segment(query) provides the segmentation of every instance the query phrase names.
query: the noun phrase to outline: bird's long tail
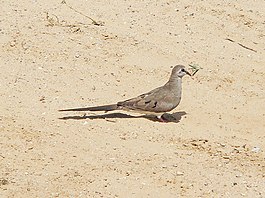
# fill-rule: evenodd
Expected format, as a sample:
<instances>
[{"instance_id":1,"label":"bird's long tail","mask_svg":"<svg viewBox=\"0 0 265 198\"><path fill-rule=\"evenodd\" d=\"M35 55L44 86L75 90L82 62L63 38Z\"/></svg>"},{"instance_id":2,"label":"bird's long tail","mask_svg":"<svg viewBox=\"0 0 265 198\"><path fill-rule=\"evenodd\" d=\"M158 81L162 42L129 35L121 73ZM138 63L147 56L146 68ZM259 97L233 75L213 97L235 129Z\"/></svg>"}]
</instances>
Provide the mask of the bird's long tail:
<instances>
[{"instance_id":1,"label":"bird's long tail","mask_svg":"<svg viewBox=\"0 0 265 198\"><path fill-rule=\"evenodd\" d=\"M101 106L89 107L80 108L66 109L58 110L61 111L111 111L116 110L118 109L118 105L117 104L113 104L111 105L105 105Z\"/></svg>"}]
</instances>

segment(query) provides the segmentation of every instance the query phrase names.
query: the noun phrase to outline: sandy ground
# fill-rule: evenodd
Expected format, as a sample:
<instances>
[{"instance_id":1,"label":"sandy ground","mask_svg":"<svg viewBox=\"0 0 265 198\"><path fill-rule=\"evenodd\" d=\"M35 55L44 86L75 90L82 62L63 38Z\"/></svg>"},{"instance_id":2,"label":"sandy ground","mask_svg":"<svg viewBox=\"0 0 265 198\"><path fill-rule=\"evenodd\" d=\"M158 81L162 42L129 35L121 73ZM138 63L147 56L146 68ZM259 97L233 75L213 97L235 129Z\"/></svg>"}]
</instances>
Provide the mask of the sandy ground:
<instances>
[{"instance_id":1,"label":"sandy ground","mask_svg":"<svg viewBox=\"0 0 265 198\"><path fill-rule=\"evenodd\" d=\"M0 17L1 70L0 77L0 197L175 197L265 197L265 69L265 4L264 0L212 1L171 0L159 1L143 0L139 1L117 0L79 1L67 0L65 5L60 0L2 1ZM60 113L57 109L98 105L113 103L139 95L165 83L171 71L170 66L178 64L198 64L203 68L193 78L183 77L183 92L181 104L172 113L177 118L177 122L161 123L120 112L104 114ZM89 16L102 25L92 24Z\"/></svg>"}]
</instances>

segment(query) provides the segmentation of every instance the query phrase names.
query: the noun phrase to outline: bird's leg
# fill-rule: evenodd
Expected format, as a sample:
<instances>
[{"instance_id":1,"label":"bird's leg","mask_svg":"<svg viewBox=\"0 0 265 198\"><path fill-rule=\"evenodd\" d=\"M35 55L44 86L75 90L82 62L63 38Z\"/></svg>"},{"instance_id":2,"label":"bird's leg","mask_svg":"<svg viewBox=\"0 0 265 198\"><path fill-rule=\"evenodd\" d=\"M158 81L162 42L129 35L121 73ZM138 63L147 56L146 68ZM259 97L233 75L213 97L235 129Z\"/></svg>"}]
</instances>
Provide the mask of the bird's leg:
<instances>
[{"instance_id":1,"label":"bird's leg","mask_svg":"<svg viewBox=\"0 0 265 198\"><path fill-rule=\"evenodd\" d=\"M157 118L160 122L167 123L168 122L164 117L163 119L163 115L159 116L157 116Z\"/></svg>"}]
</instances>

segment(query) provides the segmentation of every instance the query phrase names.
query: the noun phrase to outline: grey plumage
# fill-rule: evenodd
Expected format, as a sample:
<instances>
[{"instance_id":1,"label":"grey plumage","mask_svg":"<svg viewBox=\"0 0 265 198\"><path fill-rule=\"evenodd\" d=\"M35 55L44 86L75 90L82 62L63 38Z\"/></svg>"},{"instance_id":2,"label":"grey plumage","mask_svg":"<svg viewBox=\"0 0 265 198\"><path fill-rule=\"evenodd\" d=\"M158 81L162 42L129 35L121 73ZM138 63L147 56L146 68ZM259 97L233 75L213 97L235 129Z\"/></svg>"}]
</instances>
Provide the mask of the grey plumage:
<instances>
[{"instance_id":1,"label":"grey plumage","mask_svg":"<svg viewBox=\"0 0 265 198\"><path fill-rule=\"evenodd\" d=\"M164 113L172 110L177 107L180 102L181 98L182 86L182 77L187 74L192 75L184 69L186 68L181 65L176 65L172 70L171 76L166 84L153 90L149 92L127 100L119 102L116 104L107 105L91 107L68 109L58 110L61 111L103 111L124 110L134 111L143 113L150 114Z\"/></svg>"}]
</instances>

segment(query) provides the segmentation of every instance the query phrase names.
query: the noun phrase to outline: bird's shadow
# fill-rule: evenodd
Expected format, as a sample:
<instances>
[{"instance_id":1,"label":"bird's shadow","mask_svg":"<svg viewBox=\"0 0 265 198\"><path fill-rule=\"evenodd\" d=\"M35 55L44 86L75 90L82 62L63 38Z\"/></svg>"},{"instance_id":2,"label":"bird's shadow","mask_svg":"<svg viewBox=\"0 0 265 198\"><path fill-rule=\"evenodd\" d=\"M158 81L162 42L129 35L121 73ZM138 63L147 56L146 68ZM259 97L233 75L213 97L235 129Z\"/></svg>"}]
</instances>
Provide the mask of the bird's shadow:
<instances>
[{"instance_id":1,"label":"bird's shadow","mask_svg":"<svg viewBox=\"0 0 265 198\"><path fill-rule=\"evenodd\" d=\"M147 119L154 122L161 122L160 118L159 120L155 115L148 115L134 116L122 113L107 113L109 114L97 115L92 115L74 116L67 116L59 118L59 119L63 120L67 120L71 119L76 120L89 119L93 120L96 119L100 119L119 118L142 118ZM170 122L177 123L181 120L182 116L186 115L187 114L185 111L181 111L171 114L165 113L162 115L163 119L164 120L168 123Z\"/></svg>"}]
</instances>

